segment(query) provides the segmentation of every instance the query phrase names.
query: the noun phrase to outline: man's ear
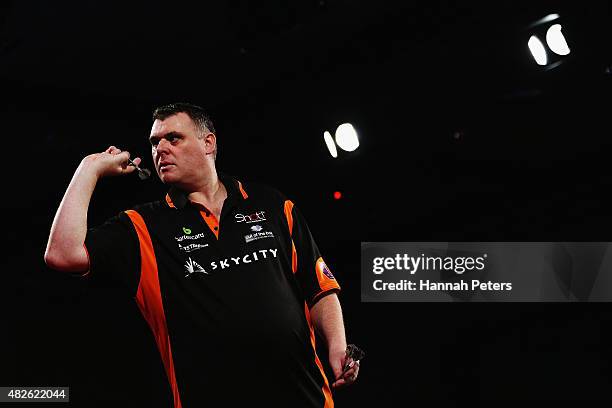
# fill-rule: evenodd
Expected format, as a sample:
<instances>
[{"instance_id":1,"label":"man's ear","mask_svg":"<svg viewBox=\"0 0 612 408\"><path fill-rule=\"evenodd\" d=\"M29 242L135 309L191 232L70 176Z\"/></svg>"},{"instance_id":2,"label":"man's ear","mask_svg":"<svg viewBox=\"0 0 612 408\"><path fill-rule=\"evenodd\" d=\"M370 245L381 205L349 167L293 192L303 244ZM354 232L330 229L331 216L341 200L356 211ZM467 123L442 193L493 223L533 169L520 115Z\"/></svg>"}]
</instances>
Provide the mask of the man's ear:
<instances>
[{"instance_id":1,"label":"man's ear","mask_svg":"<svg viewBox=\"0 0 612 408\"><path fill-rule=\"evenodd\" d=\"M205 152L208 156L208 154L213 154L216 149L216 135L213 133L209 133L204 136L204 142Z\"/></svg>"}]
</instances>

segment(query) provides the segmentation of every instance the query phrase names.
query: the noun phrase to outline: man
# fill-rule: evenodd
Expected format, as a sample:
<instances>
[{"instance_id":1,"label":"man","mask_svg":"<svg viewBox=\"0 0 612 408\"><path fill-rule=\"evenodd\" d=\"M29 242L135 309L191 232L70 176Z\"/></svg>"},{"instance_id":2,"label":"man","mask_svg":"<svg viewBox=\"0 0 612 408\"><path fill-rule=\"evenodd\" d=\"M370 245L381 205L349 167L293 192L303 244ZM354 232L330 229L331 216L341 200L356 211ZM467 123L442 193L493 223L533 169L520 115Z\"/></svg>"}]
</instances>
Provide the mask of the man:
<instances>
[{"instance_id":1,"label":"man","mask_svg":"<svg viewBox=\"0 0 612 408\"><path fill-rule=\"evenodd\" d=\"M216 171L217 141L213 124L201 108L190 104L173 104L156 109L150 139L155 169L162 182L171 186L165 199L124 212L98 228L87 230L87 209L96 184L101 177L133 173L141 158L134 159L135 167L128 164L129 153L112 146L105 151L85 157L76 171L55 216L45 255L46 264L57 270L107 277L125 285L132 294L153 332L171 388L175 407L211 406L215 404L298 407L332 407L333 403L329 384L315 350L314 328L327 343L329 361L335 377L331 388L341 387L356 381L360 362L345 358L346 343L341 309L337 295L339 286L323 260L302 216L292 203L276 190L256 184L244 184Z\"/></svg>"}]
</instances>

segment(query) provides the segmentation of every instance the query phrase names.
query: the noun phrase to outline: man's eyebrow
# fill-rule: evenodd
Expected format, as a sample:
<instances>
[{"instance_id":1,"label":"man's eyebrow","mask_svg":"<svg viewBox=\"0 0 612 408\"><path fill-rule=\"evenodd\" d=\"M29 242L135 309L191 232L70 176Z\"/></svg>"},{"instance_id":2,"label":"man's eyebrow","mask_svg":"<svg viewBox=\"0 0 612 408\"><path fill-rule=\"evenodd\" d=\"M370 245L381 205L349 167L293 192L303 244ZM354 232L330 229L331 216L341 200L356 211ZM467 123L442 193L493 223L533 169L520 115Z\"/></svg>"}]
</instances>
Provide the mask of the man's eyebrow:
<instances>
[{"instance_id":1,"label":"man's eyebrow","mask_svg":"<svg viewBox=\"0 0 612 408\"><path fill-rule=\"evenodd\" d=\"M149 139L151 141L172 136L177 136L181 137L182 135L180 132L172 131L160 136L159 134L155 134L150 136Z\"/></svg>"}]
</instances>

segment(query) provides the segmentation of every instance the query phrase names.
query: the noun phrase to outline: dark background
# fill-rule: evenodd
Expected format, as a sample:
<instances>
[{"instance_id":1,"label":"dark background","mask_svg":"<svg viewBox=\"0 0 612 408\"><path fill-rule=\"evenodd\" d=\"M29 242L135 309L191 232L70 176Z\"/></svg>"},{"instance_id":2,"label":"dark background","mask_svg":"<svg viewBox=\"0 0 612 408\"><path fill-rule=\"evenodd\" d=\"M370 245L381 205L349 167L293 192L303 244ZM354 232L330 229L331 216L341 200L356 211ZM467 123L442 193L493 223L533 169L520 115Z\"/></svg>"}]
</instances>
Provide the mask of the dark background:
<instances>
[{"instance_id":1,"label":"dark background","mask_svg":"<svg viewBox=\"0 0 612 408\"><path fill-rule=\"evenodd\" d=\"M160 359L149 330L134 304L115 288L93 286L45 268L43 254L54 212L81 158L114 144L144 158L144 167L152 168L147 140L154 105L184 100L207 107L216 123L219 145L218 168L239 178L274 185L295 201L305 215L330 267L344 288L341 296L349 340L367 351L357 385L336 395L338 406L462 406L571 405L592 406L605 392L610 379L610 304L440 304L360 303L359 250L361 241L612 241L610 161L611 137L611 9L605 2L405 2L325 0L266 1L231 0L193 4L178 2L4 2L0 7L0 122L3 194L0 339L0 385L70 386L72 406L170 406L170 395ZM89 221L92 226L136 203L157 199L165 193L158 180L141 182L135 176L101 180L90 207ZM530 22L557 12L572 53L554 70L537 67L527 50ZM332 160L321 136L344 122L352 122L360 135L361 148ZM236 387L257 371L237 368ZM343 200L332 200L334 190L343 192Z\"/></svg>"}]
</instances>

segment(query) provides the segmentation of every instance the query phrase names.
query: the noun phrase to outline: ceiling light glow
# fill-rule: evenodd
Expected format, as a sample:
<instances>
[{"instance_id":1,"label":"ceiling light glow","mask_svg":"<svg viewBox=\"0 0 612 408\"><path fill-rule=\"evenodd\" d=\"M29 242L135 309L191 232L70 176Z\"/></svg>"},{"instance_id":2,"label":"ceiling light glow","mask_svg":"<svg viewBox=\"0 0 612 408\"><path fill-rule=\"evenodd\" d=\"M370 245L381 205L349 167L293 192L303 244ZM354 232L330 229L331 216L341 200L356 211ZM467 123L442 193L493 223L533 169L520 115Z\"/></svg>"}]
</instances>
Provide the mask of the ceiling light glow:
<instances>
[{"instance_id":1,"label":"ceiling light glow","mask_svg":"<svg viewBox=\"0 0 612 408\"><path fill-rule=\"evenodd\" d=\"M333 158L337 158L338 155L336 145L331 135L328 131L324 131L324 140L330 153Z\"/></svg>"},{"instance_id":2,"label":"ceiling light glow","mask_svg":"<svg viewBox=\"0 0 612 408\"><path fill-rule=\"evenodd\" d=\"M353 126L349 122L339 125L335 133L335 139L338 146L342 149L346 151L351 152L355 150L359 147L359 142L357 134Z\"/></svg>"},{"instance_id":3,"label":"ceiling light glow","mask_svg":"<svg viewBox=\"0 0 612 408\"><path fill-rule=\"evenodd\" d=\"M528 46L535 60L538 65L547 65L547 58L546 51L542 43L537 37L532 35L528 42Z\"/></svg>"},{"instance_id":4,"label":"ceiling light glow","mask_svg":"<svg viewBox=\"0 0 612 408\"><path fill-rule=\"evenodd\" d=\"M550 49L556 54L564 56L569 54L570 50L567 43L565 38L561 32L562 28L560 24L554 24L547 30L546 37L546 41Z\"/></svg>"}]
</instances>

